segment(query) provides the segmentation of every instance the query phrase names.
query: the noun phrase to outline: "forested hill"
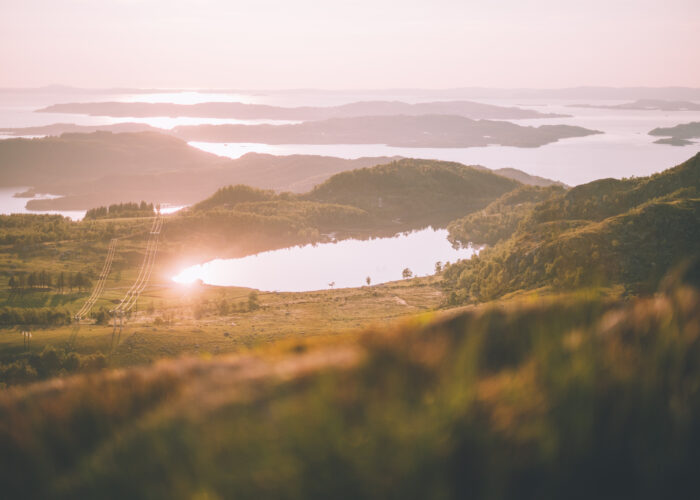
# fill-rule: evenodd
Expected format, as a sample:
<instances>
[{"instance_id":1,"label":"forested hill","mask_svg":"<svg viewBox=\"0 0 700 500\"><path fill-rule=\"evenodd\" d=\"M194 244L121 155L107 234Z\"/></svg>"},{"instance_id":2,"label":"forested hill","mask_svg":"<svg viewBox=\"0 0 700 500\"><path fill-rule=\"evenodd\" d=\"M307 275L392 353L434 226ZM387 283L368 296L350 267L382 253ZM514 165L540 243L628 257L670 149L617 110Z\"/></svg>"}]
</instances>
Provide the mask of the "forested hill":
<instances>
[{"instance_id":1,"label":"forested hill","mask_svg":"<svg viewBox=\"0 0 700 500\"><path fill-rule=\"evenodd\" d=\"M525 185L505 194L483 209L451 222L448 227L450 240L455 244L493 245L504 239L510 237L535 205L563 193L565 189L561 186L555 185L545 187Z\"/></svg>"},{"instance_id":2,"label":"forested hill","mask_svg":"<svg viewBox=\"0 0 700 500\"><path fill-rule=\"evenodd\" d=\"M45 186L79 180L88 181L110 175L157 173L182 169L217 165L228 160L188 146L183 140L153 132L126 133L96 132L89 134L64 134L60 136L34 139L11 139L0 141L0 186Z\"/></svg>"},{"instance_id":3,"label":"forested hill","mask_svg":"<svg viewBox=\"0 0 700 500\"><path fill-rule=\"evenodd\" d=\"M429 160L404 159L384 165L345 172L335 175L303 197L309 200L355 206L386 219L423 219L435 224L446 223L455 218L484 207L499 196L519 186L519 182L485 171L457 163Z\"/></svg>"},{"instance_id":4,"label":"forested hill","mask_svg":"<svg viewBox=\"0 0 700 500\"><path fill-rule=\"evenodd\" d=\"M634 292L653 290L661 277L672 267L686 259L700 254L700 153L683 164L650 177L624 180L606 179L579 186L561 194L555 194L539 204L522 204L519 214L514 210L509 214L517 223L508 225L512 234L498 234L492 242L499 241L493 247L482 251L479 257L453 265L445 274L446 283L454 288L453 301L489 300L515 291L545 286L564 287L619 284ZM466 245L471 234L484 235L496 234L502 227L502 220L474 215L450 226L452 240Z\"/></svg>"},{"instance_id":5,"label":"forested hill","mask_svg":"<svg viewBox=\"0 0 700 500\"><path fill-rule=\"evenodd\" d=\"M404 160L369 168L364 168L337 174L306 194L278 193L238 184L221 188L208 198L181 212L170 219L164 235L165 240L204 253L213 251L238 256L270 249L323 241L330 232L338 238L385 236L428 226L443 227L450 221L484 207L503 194L521 186L518 182L486 171L454 163L429 160Z\"/></svg>"},{"instance_id":6,"label":"forested hill","mask_svg":"<svg viewBox=\"0 0 700 500\"><path fill-rule=\"evenodd\" d=\"M691 159L677 166L647 177L618 180L614 179L602 179L575 187L566 192L563 196L555 198L537 207L534 214L536 221L543 222L561 220L575 220L580 219L598 221L629 210L653 199L674 194L675 199L685 196L697 196L697 190L700 190L700 152Z\"/></svg>"}]
</instances>

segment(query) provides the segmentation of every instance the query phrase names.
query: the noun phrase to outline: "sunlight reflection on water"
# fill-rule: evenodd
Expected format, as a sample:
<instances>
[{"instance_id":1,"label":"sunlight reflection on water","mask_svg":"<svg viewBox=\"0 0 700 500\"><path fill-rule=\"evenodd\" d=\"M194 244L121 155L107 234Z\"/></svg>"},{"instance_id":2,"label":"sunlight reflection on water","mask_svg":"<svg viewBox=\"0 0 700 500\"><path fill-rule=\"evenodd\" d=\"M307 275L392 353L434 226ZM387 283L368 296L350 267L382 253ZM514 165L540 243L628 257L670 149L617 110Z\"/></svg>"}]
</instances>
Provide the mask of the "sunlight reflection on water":
<instances>
[{"instance_id":1,"label":"sunlight reflection on water","mask_svg":"<svg viewBox=\"0 0 700 500\"><path fill-rule=\"evenodd\" d=\"M472 247L455 250L447 239L447 230L435 230L431 228L387 238L361 240L349 239L336 242L274 250L236 259L218 259L185 269L172 279L179 283L190 283L200 279L207 284L223 286L244 286L269 291L307 291L325 289L333 282L336 288L364 286L369 275L372 285L402 279L402 269L408 268L417 276L433 275L436 262L455 261L472 257L479 250Z\"/></svg>"}]
</instances>

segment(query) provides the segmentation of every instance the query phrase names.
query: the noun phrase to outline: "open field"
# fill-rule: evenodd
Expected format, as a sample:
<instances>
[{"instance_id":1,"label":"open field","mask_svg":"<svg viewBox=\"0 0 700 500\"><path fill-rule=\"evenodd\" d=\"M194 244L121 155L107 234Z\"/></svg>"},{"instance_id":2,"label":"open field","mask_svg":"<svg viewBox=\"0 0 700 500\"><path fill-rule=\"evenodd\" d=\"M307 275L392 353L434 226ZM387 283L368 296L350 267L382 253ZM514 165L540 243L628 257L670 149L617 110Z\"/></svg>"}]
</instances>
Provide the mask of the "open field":
<instances>
[{"instance_id":1,"label":"open field","mask_svg":"<svg viewBox=\"0 0 700 500\"><path fill-rule=\"evenodd\" d=\"M250 289L157 283L149 286L141 296L136 312L128 319L122 333L114 335L112 325L97 325L85 320L76 330L76 325L33 329L30 352L40 352L48 345L73 351L84 355L100 352L108 357L109 366L118 367L151 362L162 358L186 355L211 355L252 350L280 340L291 340L303 344L306 339L330 334L346 335L372 325L377 325L437 308L444 298L435 276L360 288L297 293L258 293L259 309L248 311ZM0 361L8 361L26 355L18 328L0 329ZM129 286L131 276L125 272L122 286L108 286L94 308L113 307ZM81 303L74 294L66 297L68 307L75 308ZM45 297L46 303L57 302L54 298ZM80 294L83 300L87 293Z\"/></svg>"}]
</instances>

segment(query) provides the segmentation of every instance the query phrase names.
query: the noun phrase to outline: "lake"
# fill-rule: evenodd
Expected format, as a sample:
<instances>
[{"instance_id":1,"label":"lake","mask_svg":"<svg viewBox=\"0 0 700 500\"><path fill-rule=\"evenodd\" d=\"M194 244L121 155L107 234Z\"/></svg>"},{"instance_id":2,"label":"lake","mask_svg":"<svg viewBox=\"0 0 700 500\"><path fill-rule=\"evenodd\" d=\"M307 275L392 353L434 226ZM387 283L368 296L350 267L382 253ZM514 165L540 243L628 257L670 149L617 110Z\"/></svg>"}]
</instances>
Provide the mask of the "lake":
<instances>
[{"instance_id":1,"label":"lake","mask_svg":"<svg viewBox=\"0 0 700 500\"><path fill-rule=\"evenodd\" d=\"M366 278L371 277L371 284L378 284L402 279L402 271L407 267L417 276L433 275L436 262L451 262L472 257L479 249L473 248L454 249L447 239L447 231L443 229L436 230L430 228L388 238L379 238L364 240L350 239L329 243L301 246L270 251L235 259L219 259L186 268L172 279L176 282L184 284L200 280L209 285L250 287L266 291L284 291L297 292L327 289L332 282L335 288L356 287L366 285Z\"/></svg>"},{"instance_id":2,"label":"lake","mask_svg":"<svg viewBox=\"0 0 700 500\"><path fill-rule=\"evenodd\" d=\"M578 101L557 101L545 103L541 100L527 101L522 99L504 100L475 99L479 102L504 106L516 106L548 113L568 114L574 116L562 118L507 120L525 126L536 126L548 124L567 124L603 131L604 134L566 139L536 148L524 148L501 146L462 148L408 148L387 146L383 144L289 145L274 145L250 143L227 143L189 142L193 146L218 155L237 158L248 152L256 152L277 155L307 154L322 155L351 159L363 157L393 156L454 161L469 165L481 165L492 169L511 167L536 175L560 181L572 186L607 177L619 178L650 175L681 163L700 151L700 143L680 147L654 144L657 137L648 136L649 130L700 120L700 111L675 111L619 110L569 107ZM613 105L624 101L587 101L594 104Z\"/></svg>"},{"instance_id":3,"label":"lake","mask_svg":"<svg viewBox=\"0 0 700 500\"><path fill-rule=\"evenodd\" d=\"M25 213L30 213L35 214L39 213L58 214L68 217L74 220L81 220L84 216L86 211L31 211L26 208L26 204L30 199L53 198L56 196L50 195L41 195L34 198L18 198L14 197L14 193L20 193L26 191L28 187L12 187L10 188L0 187L0 214Z\"/></svg>"}]
</instances>

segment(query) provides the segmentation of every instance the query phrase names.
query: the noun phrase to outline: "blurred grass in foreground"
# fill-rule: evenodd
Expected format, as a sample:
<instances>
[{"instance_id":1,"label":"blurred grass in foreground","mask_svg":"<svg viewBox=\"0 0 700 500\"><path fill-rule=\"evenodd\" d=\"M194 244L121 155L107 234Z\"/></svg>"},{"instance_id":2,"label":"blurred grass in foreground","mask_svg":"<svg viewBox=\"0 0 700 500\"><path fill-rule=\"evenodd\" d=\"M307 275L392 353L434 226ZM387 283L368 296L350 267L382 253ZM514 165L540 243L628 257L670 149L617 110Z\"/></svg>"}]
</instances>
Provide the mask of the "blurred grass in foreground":
<instances>
[{"instance_id":1,"label":"blurred grass in foreground","mask_svg":"<svg viewBox=\"0 0 700 500\"><path fill-rule=\"evenodd\" d=\"M622 302L584 293L479 306L439 319L426 317L383 330L368 330L358 344L324 345L287 357L225 357L164 362L153 366L50 381L0 393L0 481L5 498L486 498L692 498L700 482L696 472L700 459L700 296L697 263L668 277L657 296Z\"/></svg>"}]
</instances>

